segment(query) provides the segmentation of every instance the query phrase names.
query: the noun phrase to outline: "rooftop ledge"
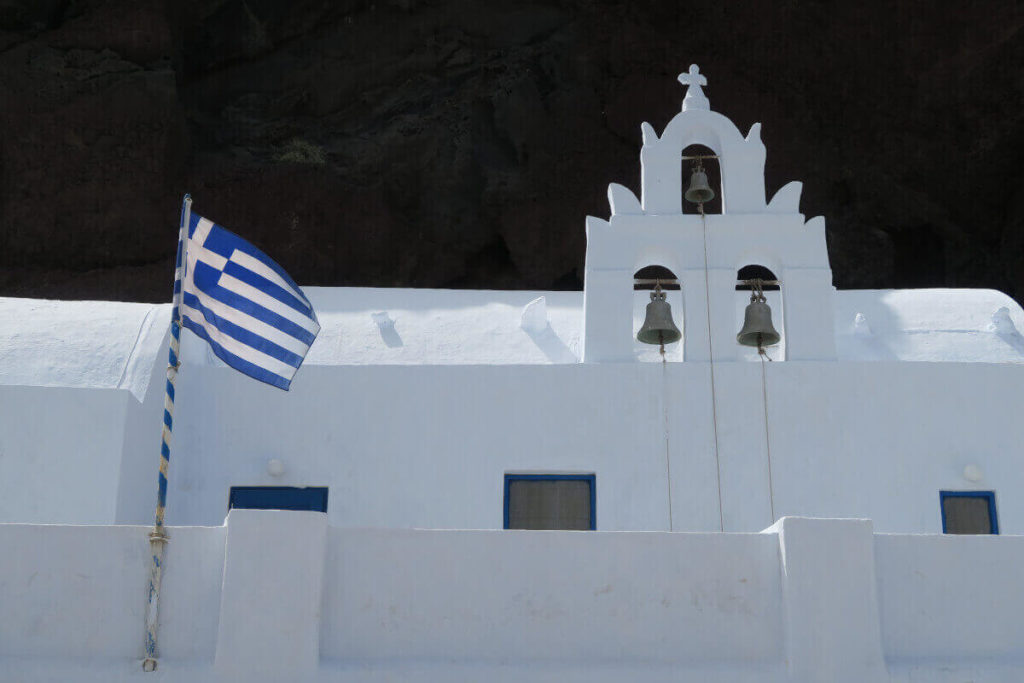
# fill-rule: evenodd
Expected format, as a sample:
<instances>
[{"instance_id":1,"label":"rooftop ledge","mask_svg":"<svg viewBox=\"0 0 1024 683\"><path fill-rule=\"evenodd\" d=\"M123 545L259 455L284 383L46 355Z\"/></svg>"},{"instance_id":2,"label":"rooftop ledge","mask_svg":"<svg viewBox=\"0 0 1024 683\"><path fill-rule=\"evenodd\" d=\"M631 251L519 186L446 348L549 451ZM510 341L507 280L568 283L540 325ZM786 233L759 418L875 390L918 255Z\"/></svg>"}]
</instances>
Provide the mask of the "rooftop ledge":
<instances>
[{"instance_id":1,"label":"rooftop ledge","mask_svg":"<svg viewBox=\"0 0 1024 683\"><path fill-rule=\"evenodd\" d=\"M356 365L523 365L568 364L580 362L584 292L399 289L306 287L323 328L306 359L305 367ZM0 385L48 386L127 389L141 399L157 361L165 354L170 305L0 298L0 318L8 321L0 330ZM922 289L918 290L835 290L833 327L840 362L892 361L1024 363L1024 311L1008 295L991 290ZM221 365L203 342L183 333L183 361L190 365ZM637 344L638 359L658 360L647 353ZM543 297L541 304L527 312L527 306ZM672 308L677 321L682 312Z\"/></svg>"}]
</instances>

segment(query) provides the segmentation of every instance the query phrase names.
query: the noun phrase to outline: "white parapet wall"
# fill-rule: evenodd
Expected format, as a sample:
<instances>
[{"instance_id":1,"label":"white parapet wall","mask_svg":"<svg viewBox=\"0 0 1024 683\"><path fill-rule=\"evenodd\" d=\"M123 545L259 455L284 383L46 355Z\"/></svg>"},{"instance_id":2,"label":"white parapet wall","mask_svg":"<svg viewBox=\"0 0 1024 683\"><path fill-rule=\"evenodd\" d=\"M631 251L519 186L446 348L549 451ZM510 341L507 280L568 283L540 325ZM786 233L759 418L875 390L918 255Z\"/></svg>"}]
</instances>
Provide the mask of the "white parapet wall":
<instances>
[{"instance_id":1,"label":"white parapet wall","mask_svg":"<svg viewBox=\"0 0 1024 683\"><path fill-rule=\"evenodd\" d=\"M160 665L155 675L141 672L147 543L145 527L0 525L0 680L318 681L452 681L849 681L1007 681L1024 679L1024 594L1017 585L1017 569L1024 564L1024 537L978 537L877 535L868 520L785 518L763 533L557 532L330 528L320 513L234 510L223 527L171 527L160 619Z\"/></svg>"}]
</instances>

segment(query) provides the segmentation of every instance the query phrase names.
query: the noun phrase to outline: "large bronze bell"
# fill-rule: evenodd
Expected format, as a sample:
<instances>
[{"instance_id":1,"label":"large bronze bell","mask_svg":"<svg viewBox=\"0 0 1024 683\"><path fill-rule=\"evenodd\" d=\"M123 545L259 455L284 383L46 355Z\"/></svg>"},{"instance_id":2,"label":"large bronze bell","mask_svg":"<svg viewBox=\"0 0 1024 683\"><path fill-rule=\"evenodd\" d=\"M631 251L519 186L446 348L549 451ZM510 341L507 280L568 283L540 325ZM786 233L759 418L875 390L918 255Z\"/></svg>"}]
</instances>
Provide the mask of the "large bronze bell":
<instances>
[{"instance_id":1,"label":"large bronze bell","mask_svg":"<svg viewBox=\"0 0 1024 683\"><path fill-rule=\"evenodd\" d=\"M648 344L657 345L669 344L678 341L682 338L682 334L675 324L672 318L670 305L667 301L665 292L658 285L650 295L651 300L646 307L645 320L637 335L638 341Z\"/></svg>"},{"instance_id":2,"label":"large bronze bell","mask_svg":"<svg viewBox=\"0 0 1024 683\"><path fill-rule=\"evenodd\" d=\"M751 301L746 308L743 326L736 338L739 344L758 348L775 345L780 341L781 337L772 325L771 311L763 294L757 293L751 295Z\"/></svg>"},{"instance_id":3,"label":"large bronze bell","mask_svg":"<svg viewBox=\"0 0 1024 683\"><path fill-rule=\"evenodd\" d=\"M703 203L711 201L716 195L709 185L706 174L701 167L697 167L692 174L689 186L684 194L685 199L692 203Z\"/></svg>"}]
</instances>

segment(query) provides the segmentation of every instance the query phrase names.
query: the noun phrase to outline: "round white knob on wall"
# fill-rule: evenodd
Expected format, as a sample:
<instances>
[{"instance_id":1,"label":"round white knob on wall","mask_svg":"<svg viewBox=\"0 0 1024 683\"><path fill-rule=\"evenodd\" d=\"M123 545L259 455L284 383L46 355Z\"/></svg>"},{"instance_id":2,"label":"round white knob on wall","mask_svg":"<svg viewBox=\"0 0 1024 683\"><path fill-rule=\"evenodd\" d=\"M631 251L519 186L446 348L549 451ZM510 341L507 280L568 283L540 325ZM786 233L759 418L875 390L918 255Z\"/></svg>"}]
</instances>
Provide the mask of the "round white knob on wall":
<instances>
[{"instance_id":1,"label":"round white knob on wall","mask_svg":"<svg viewBox=\"0 0 1024 683\"><path fill-rule=\"evenodd\" d=\"M977 482L983 479L983 473L980 467L975 464L969 464L963 468L963 477L967 480L973 482Z\"/></svg>"},{"instance_id":2,"label":"round white knob on wall","mask_svg":"<svg viewBox=\"0 0 1024 683\"><path fill-rule=\"evenodd\" d=\"M267 472L270 476L279 477L284 474L285 467L282 461L278 459L272 459L267 462Z\"/></svg>"}]
</instances>

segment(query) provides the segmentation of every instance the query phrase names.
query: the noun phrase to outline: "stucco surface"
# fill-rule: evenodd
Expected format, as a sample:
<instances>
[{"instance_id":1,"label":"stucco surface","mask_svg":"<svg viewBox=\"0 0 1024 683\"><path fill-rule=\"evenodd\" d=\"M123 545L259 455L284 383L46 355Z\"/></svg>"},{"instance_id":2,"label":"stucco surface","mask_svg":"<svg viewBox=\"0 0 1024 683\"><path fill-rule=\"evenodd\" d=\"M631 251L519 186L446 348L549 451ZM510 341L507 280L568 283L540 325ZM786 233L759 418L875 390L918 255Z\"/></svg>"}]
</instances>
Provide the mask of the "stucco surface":
<instances>
[{"instance_id":1,"label":"stucco surface","mask_svg":"<svg viewBox=\"0 0 1024 683\"><path fill-rule=\"evenodd\" d=\"M321 513L233 510L221 527L169 527L160 622L160 662L156 675L140 670L147 557L146 527L0 525L0 601L5 617L0 627L0 673L5 680L62 681L426 681L475 680L812 683L1007 682L1021 679L1020 601L1009 587L1024 550L1022 537L981 538L874 534L869 520L786 518L758 534L346 529L329 527Z\"/></svg>"},{"instance_id":2,"label":"stucco surface","mask_svg":"<svg viewBox=\"0 0 1024 683\"><path fill-rule=\"evenodd\" d=\"M453 365L558 364L578 362L581 342L583 293L468 290L436 290L305 287L324 328L306 358L305 365ZM148 387L150 370L164 360L171 306L112 302L64 302L0 297L0 315L7 321L0 331L0 385L125 388L141 401ZM1024 362L1024 311L1006 295L992 290L855 290L834 292L834 327L840 361ZM523 326L523 307L543 295L546 326ZM185 359L191 365L220 365L218 361L199 344L192 344ZM748 294L736 291L730 304L730 324L739 325ZM672 311L679 326L705 324L700 320L688 320L678 302ZM646 292L637 292L633 326L639 328ZM636 359L658 360L637 342L633 347ZM994 316L1005 306L1010 327L994 323ZM786 331L776 303L776 326Z\"/></svg>"}]
</instances>

